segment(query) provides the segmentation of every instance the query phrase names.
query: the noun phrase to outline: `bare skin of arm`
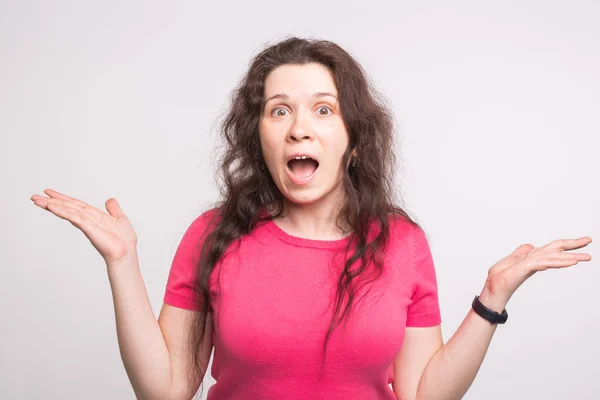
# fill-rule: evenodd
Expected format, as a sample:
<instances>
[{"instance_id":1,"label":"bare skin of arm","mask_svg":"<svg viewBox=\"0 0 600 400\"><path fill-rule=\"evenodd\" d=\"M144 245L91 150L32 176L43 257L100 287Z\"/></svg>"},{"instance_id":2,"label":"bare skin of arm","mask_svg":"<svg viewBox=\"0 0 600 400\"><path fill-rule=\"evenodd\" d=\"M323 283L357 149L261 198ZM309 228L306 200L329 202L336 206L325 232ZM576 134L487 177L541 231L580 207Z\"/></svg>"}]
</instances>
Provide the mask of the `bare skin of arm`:
<instances>
[{"instance_id":1,"label":"bare skin of arm","mask_svg":"<svg viewBox=\"0 0 600 400\"><path fill-rule=\"evenodd\" d=\"M204 376L193 378L192 354L189 348L190 317L194 312L163 304L158 320L152 309L139 267L137 248L137 237L127 217L116 200L111 198L106 203L107 213L79 200L46 188L44 197L35 193L31 198L34 204L67 221L82 231L106 262L107 271L113 298L118 342L122 361L137 398L147 400L157 399L166 400L190 399L196 392ZM204 343L199 350L205 372L208 364L212 348L212 320L209 316Z\"/></svg>"},{"instance_id":2,"label":"bare skin of arm","mask_svg":"<svg viewBox=\"0 0 600 400\"><path fill-rule=\"evenodd\" d=\"M197 350L199 354L202 365L203 375L194 379L190 378L191 369L194 368L189 344L186 340L190 330L190 318L195 312L171 306L167 304L163 304L158 321L164 336L170 358L171 372L171 392L170 399L190 399L196 393L207 370L213 346L212 338L213 330L212 314L208 315L206 330L202 348Z\"/></svg>"},{"instance_id":3,"label":"bare skin of arm","mask_svg":"<svg viewBox=\"0 0 600 400\"><path fill-rule=\"evenodd\" d=\"M487 321L470 309L460 326L447 343L443 344L440 326L425 328L407 328L402 348L394 361L395 378L392 386L398 400L458 400L464 396L472 384L481 366L497 326ZM579 262L591 261L591 255L586 253L570 253L565 251L583 248L593 241L590 237L582 237L578 239L559 239L538 248L530 244L521 245L515 251L492 266L489 271L487 281L480 295L480 301L492 310L501 313L516 290L527 279L537 272L553 268L565 268L575 265Z\"/></svg>"},{"instance_id":4,"label":"bare skin of arm","mask_svg":"<svg viewBox=\"0 0 600 400\"><path fill-rule=\"evenodd\" d=\"M137 399L152 399L187 400L193 397L198 389L203 377L192 379L192 356L188 340L188 333L190 329L191 317L195 312L163 304L158 320L152 311L137 263L133 261L123 261L118 265L108 265L109 277L113 295L118 339L121 357ZM209 317L203 348L200 349L204 371L206 371L212 349L212 319Z\"/></svg>"}]
</instances>

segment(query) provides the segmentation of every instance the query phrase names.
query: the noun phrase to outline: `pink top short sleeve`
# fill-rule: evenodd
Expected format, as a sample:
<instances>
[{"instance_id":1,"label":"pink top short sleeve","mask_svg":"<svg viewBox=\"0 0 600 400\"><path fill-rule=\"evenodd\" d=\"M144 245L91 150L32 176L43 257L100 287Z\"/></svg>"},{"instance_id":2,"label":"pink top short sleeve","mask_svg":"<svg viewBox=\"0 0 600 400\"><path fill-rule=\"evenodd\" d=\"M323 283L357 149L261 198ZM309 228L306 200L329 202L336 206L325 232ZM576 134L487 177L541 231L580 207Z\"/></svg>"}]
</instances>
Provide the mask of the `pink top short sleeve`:
<instances>
[{"instance_id":1,"label":"pink top short sleeve","mask_svg":"<svg viewBox=\"0 0 600 400\"><path fill-rule=\"evenodd\" d=\"M393 362L404 341L405 327L425 327L438 325L441 321L434 264L428 243L422 230L405 220L395 219L390 225L390 245L384 255L381 276L358 296L350 319L332 331L324 359L324 342L333 314L332 301L342 267L339 261L350 242L348 238L333 240L315 240L293 236L284 231L272 220L258 224L252 232L242 237L221 259L209 281L214 347L211 374L215 381L207 393L207 400L283 399L290 400L341 400L354 399L397 400L389 384L394 381ZM199 312L202 301L197 301L197 268L201 249L209 232L214 211L210 210L193 221L186 231L176 251L168 278L164 299L166 304Z\"/></svg>"},{"instance_id":2,"label":"pink top short sleeve","mask_svg":"<svg viewBox=\"0 0 600 400\"><path fill-rule=\"evenodd\" d=\"M427 327L439 325L441 321L438 293L438 288L434 263L429 244L426 238L425 234L421 228L413 226L412 231L412 254L411 261L415 279L413 293L411 297L411 303L407 309L407 327Z\"/></svg>"},{"instance_id":3,"label":"pink top short sleeve","mask_svg":"<svg viewBox=\"0 0 600 400\"><path fill-rule=\"evenodd\" d=\"M165 303L181 308L194 311L200 311L200 303L196 300L200 294L196 286L198 278L197 269L201 250L205 239L209 232L207 228L215 211L210 210L197 217L189 226L183 236L178 246L172 262L166 286L164 298Z\"/></svg>"}]
</instances>

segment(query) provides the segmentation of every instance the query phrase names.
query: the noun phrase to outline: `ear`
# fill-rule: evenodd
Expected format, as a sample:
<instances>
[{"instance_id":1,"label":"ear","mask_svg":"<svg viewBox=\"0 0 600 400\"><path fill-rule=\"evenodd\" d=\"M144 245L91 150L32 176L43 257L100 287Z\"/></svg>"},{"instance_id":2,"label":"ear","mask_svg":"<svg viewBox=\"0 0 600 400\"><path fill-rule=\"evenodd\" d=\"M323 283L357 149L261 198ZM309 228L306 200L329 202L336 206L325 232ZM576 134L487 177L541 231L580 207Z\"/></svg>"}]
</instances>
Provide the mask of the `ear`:
<instances>
[{"instance_id":1,"label":"ear","mask_svg":"<svg viewBox=\"0 0 600 400\"><path fill-rule=\"evenodd\" d=\"M356 158L358 155L356 147L354 148L353 148L352 152L352 156Z\"/></svg>"}]
</instances>

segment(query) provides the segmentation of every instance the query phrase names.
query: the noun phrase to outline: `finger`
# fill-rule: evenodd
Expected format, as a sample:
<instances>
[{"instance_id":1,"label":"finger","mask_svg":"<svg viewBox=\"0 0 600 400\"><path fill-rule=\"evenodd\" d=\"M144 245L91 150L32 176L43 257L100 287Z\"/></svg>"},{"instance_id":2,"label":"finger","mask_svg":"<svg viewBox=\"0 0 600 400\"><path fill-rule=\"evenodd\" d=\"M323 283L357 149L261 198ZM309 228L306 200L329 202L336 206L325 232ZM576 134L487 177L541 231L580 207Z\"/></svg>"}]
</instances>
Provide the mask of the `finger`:
<instances>
[{"instance_id":1,"label":"finger","mask_svg":"<svg viewBox=\"0 0 600 400\"><path fill-rule=\"evenodd\" d=\"M78 199L74 198L71 197L58 192L51 189L46 189L45 188L44 193L48 195L49 197L68 201L71 201L79 206L84 208L89 206L88 204Z\"/></svg>"},{"instance_id":2,"label":"finger","mask_svg":"<svg viewBox=\"0 0 600 400\"><path fill-rule=\"evenodd\" d=\"M102 221L103 216L107 216L109 214L114 217L118 218L124 216L124 214L118 203L115 199L109 199L105 204L108 214L103 211L96 208L78 199L76 199L58 192L51 189L45 189L44 193L48 194L50 197L74 203L78 207L82 209L90 212L96 222L99 223ZM117 203L115 208L114 203Z\"/></svg>"},{"instance_id":3,"label":"finger","mask_svg":"<svg viewBox=\"0 0 600 400\"><path fill-rule=\"evenodd\" d=\"M586 246L593 241L589 236L585 236L577 239L559 239L552 242L545 246L548 248L562 250L573 250L581 248Z\"/></svg>"},{"instance_id":4,"label":"finger","mask_svg":"<svg viewBox=\"0 0 600 400\"><path fill-rule=\"evenodd\" d=\"M587 253L565 253L574 255L577 259L579 261L591 261L591 255Z\"/></svg>"},{"instance_id":5,"label":"finger","mask_svg":"<svg viewBox=\"0 0 600 400\"><path fill-rule=\"evenodd\" d=\"M591 259L591 255L587 253L572 253L565 252L561 253L555 253L552 257L548 257L545 259L559 259L574 260L578 262L583 261L590 261Z\"/></svg>"},{"instance_id":6,"label":"finger","mask_svg":"<svg viewBox=\"0 0 600 400\"><path fill-rule=\"evenodd\" d=\"M117 200L113 198L109 198L105 203L105 207L109 213L111 215L116 218L121 218L126 216Z\"/></svg>"},{"instance_id":7,"label":"finger","mask_svg":"<svg viewBox=\"0 0 600 400\"><path fill-rule=\"evenodd\" d=\"M543 271L551 268L553 269L557 269L569 267L577 264L578 260L575 258L560 257L562 258L541 259L536 261L536 263L531 266L529 270L538 271Z\"/></svg>"},{"instance_id":8,"label":"finger","mask_svg":"<svg viewBox=\"0 0 600 400\"><path fill-rule=\"evenodd\" d=\"M66 220L70 222L77 227L79 227L82 225L84 218L82 218L81 212L77 209L71 206L66 202L61 204L57 202L48 202L45 208L60 218Z\"/></svg>"},{"instance_id":9,"label":"finger","mask_svg":"<svg viewBox=\"0 0 600 400\"><path fill-rule=\"evenodd\" d=\"M34 201L35 204L40 206L44 208L48 202L54 202L57 204L64 204L67 202L71 203L71 207L74 207L79 209L83 209L84 207L73 202L68 200L63 200L56 198L49 197L45 197L40 195L35 194L31 196L31 200Z\"/></svg>"},{"instance_id":10,"label":"finger","mask_svg":"<svg viewBox=\"0 0 600 400\"><path fill-rule=\"evenodd\" d=\"M62 208L68 211L79 213L83 217L88 218L92 220L97 224L101 224L102 220L102 212L90 206L85 208L78 205L68 200L61 200L53 198L48 198L50 199L46 199L36 201L36 205L38 202L45 202L45 204L41 205L44 208L52 207L54 209Z\"/></svg>"},{"instance_id":11,"label":"finger","mask_svg":"<svg viewBox=\"0 0 600 400\"><path fill-rule=\"evenodd\" d=\"M586 261L591 260L591 255L588 253L583 253L568 251L555 251L551 252L541 253L538 257L540 260L558 258L576 258L579 260L584 260Z\"/></svg>"},{"instance_id":12,"label":"finger","mask_svg":"<svg viewBox=\"0 0 600 400\"><path fill-rule=\"evenodd\" d=\"M534 264L530 265L529 268L538 271L545 270L549 268L562 268L578 264L580 262L591 261L591 256L586 253L557 253L552 257L546 257L541 259L535 260Z\"/></svg>"},{"instance_id":13,"label":"finger","mask_svg":"<svg viewBox=\"0 0 600 400\"><path fill-rule=\"evenodd\" d=\"M37 195L33 195L31 198L31 199L34 203L36 205L42 208L46 208L49 198L47 198Z\"/></svg>"},{"instance_id":14,"label":"finger","mask_svg":"<svg viewBox=\"0 0 600 400\"><path fill-rule=\"evenodd\" d=\"M40 205L45 208L48 204L53 204L57 206L64 207L68 206L75 209L83 211L84 209L83 207L71 201L67 200L63 200L55 198L44 198L40 196L34 199L35 203Z\"/></svg>"},{"instance_id":15,"label":"finger","mask_svg":"<svg viewBox=\"0 0 600 400\"><path fill-rule=\"evenodd\" d=\"M528 254L536 248L531 244L521 244L512 254L512 256L517 257L517 258L522 257Z\"/></svg>"}]
</instances>

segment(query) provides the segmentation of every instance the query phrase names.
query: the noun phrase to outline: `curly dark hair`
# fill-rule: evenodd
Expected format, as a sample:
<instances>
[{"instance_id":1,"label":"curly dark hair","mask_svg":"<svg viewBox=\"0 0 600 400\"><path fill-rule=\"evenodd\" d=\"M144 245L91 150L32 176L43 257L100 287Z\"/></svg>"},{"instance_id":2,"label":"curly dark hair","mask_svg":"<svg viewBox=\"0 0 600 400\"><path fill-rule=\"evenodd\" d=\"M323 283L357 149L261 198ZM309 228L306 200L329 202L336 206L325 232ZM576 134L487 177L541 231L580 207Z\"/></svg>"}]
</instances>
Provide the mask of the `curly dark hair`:
<instances>
[{"instance_id":1,"label":"curly dark hair","mask_svg":"<svg viewBox=\"0 0 600 400\"><path fill-rule=\"evenodd\" d=\"M324 341L324 361L330 333L342 322L347 320L360 283L356 278L362 274L371 280L379 277L383 271L382 252L388 242L390 216L400 217L418 226L397 203L398 194L394 189L394 176L396 165L394 150L394 126L392 114L379 93L375 90L363 68L349 53L331 41L291 37L264 48L252 59L248 70L232 93L230 106L218 130L223 138L224 150L220 159L220 179L221 198L215 205L215 212L203 243L197 268L199 295L197 302L202 311L195 314L190 335L196 377L204 377L204 371L198 351L204 339L211 306L209 294L209 277L231 244L252 231L258 223L284 215L284 198L264 165L258 130L260 116L264 108L264 85L267 75L277 67L285 64L300 65L318 63L328 68L334 78L343 120L349 135L349 144L341 162L348 166L353 149L357 150L358 156L355 164L344 170L343 183L346 200L335 220L338 227L345 226L350 228L350 238L346 251L346 261L338 281L334 314ZM378 228L373 240L368 242L370 229L374 222ZM262 213L268 207L269 214ZM356 250L348 256L352 247Z\"/></svg>"}]
</instances>

